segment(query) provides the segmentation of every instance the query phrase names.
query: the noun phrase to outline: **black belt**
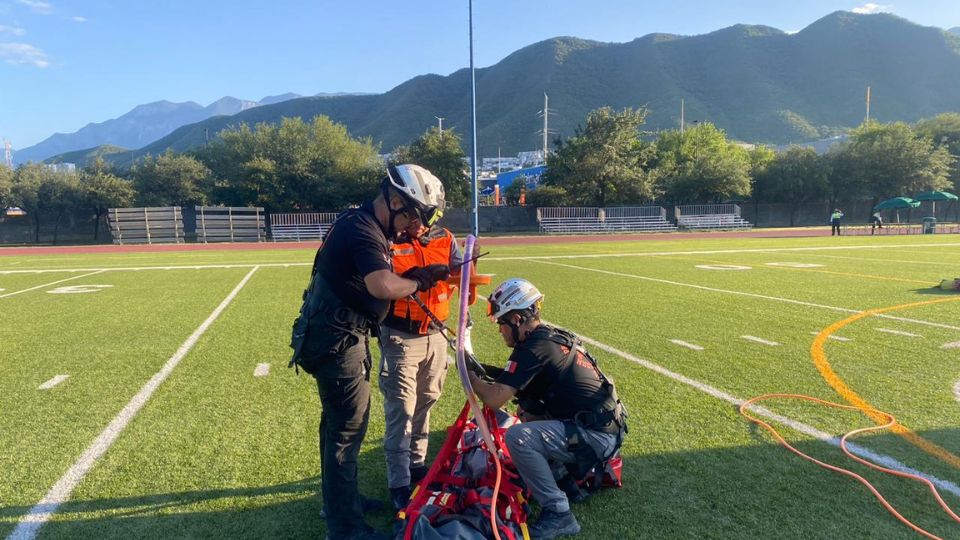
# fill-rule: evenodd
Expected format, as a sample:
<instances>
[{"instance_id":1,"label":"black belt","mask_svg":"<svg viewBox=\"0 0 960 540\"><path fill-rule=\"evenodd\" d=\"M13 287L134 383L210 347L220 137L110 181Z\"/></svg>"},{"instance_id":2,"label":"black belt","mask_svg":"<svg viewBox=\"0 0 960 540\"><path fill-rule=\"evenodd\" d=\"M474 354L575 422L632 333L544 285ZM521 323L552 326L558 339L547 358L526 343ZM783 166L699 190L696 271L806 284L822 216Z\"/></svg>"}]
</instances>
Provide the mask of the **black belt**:
<instances>
[{"instance_id":1,"label":"black belt","mask_svg":"<svg viewBox=\"0 0 960 540\"><path fill-rule=\"evenodd\" d=\"M399 331L411 334L420 335L420 330L424 322L389 314L382 323L386 327ZM427 325L427 335L435 335L441 331L432 322Z\"/></svg>"}]
</instances>

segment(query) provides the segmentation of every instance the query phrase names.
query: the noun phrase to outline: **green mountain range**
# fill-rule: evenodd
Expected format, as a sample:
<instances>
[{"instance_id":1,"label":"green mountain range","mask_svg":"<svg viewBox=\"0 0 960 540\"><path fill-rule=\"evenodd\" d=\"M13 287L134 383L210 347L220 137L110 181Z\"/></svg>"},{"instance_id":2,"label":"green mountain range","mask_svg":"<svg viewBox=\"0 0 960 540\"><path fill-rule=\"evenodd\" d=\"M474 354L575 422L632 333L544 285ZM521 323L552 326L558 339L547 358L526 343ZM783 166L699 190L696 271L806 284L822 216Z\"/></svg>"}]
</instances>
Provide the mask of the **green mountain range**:
<instances>
[{"instance_id":1,"label":"green mountain range","mask_svg":"<svg viewBox=\"0 0 960 540\"><path fill-rule=\"evenodd\" d=\"M768 26L738 25L695 37L653 33L627 43L604 43L569 37L554 38L522 48L492 66L477 70L477 107L479 155L496 155L499 146L504 155L540 147L542 122L535 116L543 107L543 93L550 94L550 130L561 136L569 136L591 110L604 106L617 108L646 106L650 112L646 126L652 131L679 127L681 98L685 104L685 122L711 121L737 140L775 144L806 141L838 133L860 124L865 115L865 88L872 87L871 117L881 121L911 121L960 108L960 35L952 31L920 26L891 14L861 15L836 11L792 35ZM112 154L107 158L125 164L148 153L157 154L169 148L180 152L204 143L204 135L241 123L276 122L282 117L325 115L347 126L353 136L368 136L381 143L384 152L411 141L435 123L435 116L445 117L444 127L455 128L468 142L470 91L468 69L461 69L447 76L431 74L415 77L383 94L309 97L249 109L231 116L219 116L181 127L151 144L130 153Z\"/></svg>"}]
</instances>

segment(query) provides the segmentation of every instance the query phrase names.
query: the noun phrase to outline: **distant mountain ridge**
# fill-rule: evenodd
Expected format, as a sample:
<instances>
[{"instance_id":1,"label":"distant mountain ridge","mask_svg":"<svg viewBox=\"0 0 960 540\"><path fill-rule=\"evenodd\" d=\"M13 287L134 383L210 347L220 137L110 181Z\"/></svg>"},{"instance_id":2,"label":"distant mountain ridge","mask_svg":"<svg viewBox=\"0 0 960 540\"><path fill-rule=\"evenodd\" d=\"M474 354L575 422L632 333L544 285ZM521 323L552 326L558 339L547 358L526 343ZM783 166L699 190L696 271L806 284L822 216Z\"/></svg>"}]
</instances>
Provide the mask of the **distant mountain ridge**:
<instances>
[{"instance_id":1,"label":"distant mountain ridge","mask_svg":"<svg viewBox=\"0 0 960 540\"><path fill-rule=\"evenodd\" d=\"M647 106L649 114L645 128L652 131L679 127L681 98L685 103L686 123L711 121L737 140L778 144L807 141L836 135L860 124L865 116L865 87L872 86L872 119L913 121L960 108L960 35L937 28L921 26L891 14L862 15L840 11L821 18L793 35L765 25L736 25L694 37L653 33L626 43L605 43L561 36L522 48L489 67L476 70L479 155L510 154L539 147L541 121L535 115L543 106L543 93L550 95L550 130L560 136L570 136L591 110L604 106L616 108ZM277 122L283 117L310 118L320 113L346 125L353 136L369 136L386 151L408 143L435 123L435 116L445 117L444 124L465 136L470 126L469 70L461 69L447 76L431 74L417 76L382 94L299 98L245 110L231 116L219 116L179 127L165 137L134 151L106 156L119 163L129 163L149 153L156 155L166 150L185 151L203 143L204 136L241 123Z\"/></svg>"}]
</instances>

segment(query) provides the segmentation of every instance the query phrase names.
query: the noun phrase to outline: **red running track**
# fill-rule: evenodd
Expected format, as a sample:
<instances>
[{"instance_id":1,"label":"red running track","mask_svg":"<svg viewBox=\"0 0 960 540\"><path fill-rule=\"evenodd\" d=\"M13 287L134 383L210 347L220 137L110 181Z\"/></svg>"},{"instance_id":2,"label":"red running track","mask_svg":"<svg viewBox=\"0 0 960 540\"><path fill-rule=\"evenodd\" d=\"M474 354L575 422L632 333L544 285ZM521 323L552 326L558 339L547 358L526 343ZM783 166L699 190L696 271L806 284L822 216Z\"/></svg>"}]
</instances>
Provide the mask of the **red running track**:
<instances>
[{"instance_id":1,"label":"red running track","mask_svg":"<svg viewBox=\"0 0 960 540\"><path fill-rule=\"evenodd\" d=\"M515 236L493 237L482 238L482 246L534 244L549 243L581 243L601 241L637 242L642 241L672 241L688 239L723 238L789 238L829 236L829 228L822 229L776 229L753 231L661 233L601 235ZM316 249L321 242L261 242L256 243L178 244L126 245L41 246L37 247L0 247L0 256L63 254L78 254L144 252L219 251L228 250L255 250L259 249L278 250Z\"/></svg>"}]
</instances>

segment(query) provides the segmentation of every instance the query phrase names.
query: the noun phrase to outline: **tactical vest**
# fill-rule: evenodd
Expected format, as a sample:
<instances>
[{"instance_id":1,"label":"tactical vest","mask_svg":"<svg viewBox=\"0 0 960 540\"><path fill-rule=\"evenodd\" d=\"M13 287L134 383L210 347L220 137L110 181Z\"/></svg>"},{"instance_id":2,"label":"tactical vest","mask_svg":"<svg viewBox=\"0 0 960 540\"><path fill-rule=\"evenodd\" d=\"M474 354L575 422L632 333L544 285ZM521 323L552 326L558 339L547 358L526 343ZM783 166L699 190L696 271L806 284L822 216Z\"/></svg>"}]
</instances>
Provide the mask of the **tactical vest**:
<instances>
[{"instance_id":1,"label":"tactical vest","mask_svg":"<svg viewBox=\"0 0 960 540\"><path fill-rule=\"evenodd\" d=\"M320 365L326 358L338 354L369 336L371 332L378 333L379 327L376 322L352 309L334 293L331 284L327 282L319 268L321 247L315 256L309 286L303 293L303 302L298 315L293 324L290 347L294 350L288 367L297 366L312 374L316 372ZM338 215L333 226L343 217L362 210L352 209Z\"/></svg>"},{"instance_id":2,"label":"tactical vest","mask_svg":"<svg viewBox=\"0 0 960 540\"><path fill-rule=\"evenodd\" d=\"M402 274L410 268L435 264L450 264L450 253L456 238L448 230L440 228L435 232L431 231L428 244L424 245L418 240L392 245L392 259L395 273ZM431 329L431 320L414 301L408 298L394 300L389 314L384 322L389 327L423 335L438 331L438 329ZM453 288L448 283L441 281L427 292L417 293L420 298L437 318L444 322L449 316L449 303Z\"/></svg>"}]
</instances>

